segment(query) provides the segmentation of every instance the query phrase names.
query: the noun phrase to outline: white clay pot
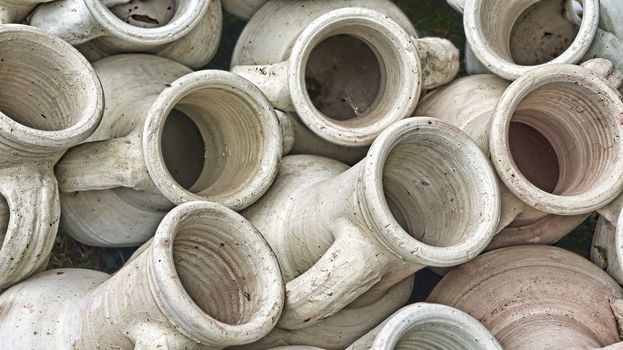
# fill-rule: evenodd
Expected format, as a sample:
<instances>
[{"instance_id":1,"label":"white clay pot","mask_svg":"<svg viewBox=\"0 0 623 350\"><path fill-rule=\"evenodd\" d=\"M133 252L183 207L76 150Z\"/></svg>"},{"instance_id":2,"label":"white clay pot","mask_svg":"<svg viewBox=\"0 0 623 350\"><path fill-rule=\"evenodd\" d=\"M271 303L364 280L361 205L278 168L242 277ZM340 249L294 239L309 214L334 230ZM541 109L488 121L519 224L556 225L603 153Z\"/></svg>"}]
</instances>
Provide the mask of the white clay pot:
<instances>
[{"instance_id":1,"label":"white clay pot","mask_svg":"<svg viewBox=\"0 0 623 350\"><path fill-rule=\"evenodd\" d=\"M300 121L318 137L333 145L352 147L368 146L389 125L412 114L422 90L448 83L459 72L458 51L448 40L436 38L419 39L408 19L391 1L381 0L332 1L322 0L313 2L298 0L294 1L269 1L251 19L238 40L232 59L232 70L254 82L267 96L276 108L296 114ZM323 147L314 154L327 155Z\"/></svg>"},{"instance_id":2,"label":"white clay pot","mask_svg":"<svg viewBox=\"0 0 623 350\"><path fill-rule=\"evenodd\" d=\"M270 349L276 347L285 346L286 350L290 345L295 348L299 346L316 347L327 350L343 350L359 338L382 322L389 316L407 303L412 294L414 282L414 275L411 275L381 295L370 293L365 293L356 300L335 314L319 321L312 325L301 329L289 330L278 328L273 329L267 336L256 342L248 345L233 348L237 350L253 350Z\"/></svg>"},{"instance_id":3,"label":"white clay pot","mask_svg":"<svg viewBox=\"0 0 623 350\"><path fill-rule=\"evenodd\" d=\"M250 19L268 0L222 0L224 10L237 16L243 19Z\"/></svg>"},{"instance_id":4,"label":"white clay pot","mask_svg":"<svg viewBox=\"0 0 623 350\"><path fill-rule=\"evenodd\" d=\"M599 0L580 0L582 7L582 16L577 25L570 19L576 15L567 0L447 0L453 7L463 13L465 34L471 51L481 63L484 68L499 76L513 81L531 70L542 65L561 63L577 64L584 58L594 41L598 30L599 20ZM478 66L478 64L468 63L468 67ZM476 71L482 71L481 67Z\"/></svg>"},{"instance_id":5,"label":"white clay pot","mask_svg":"<svg viewBox=\"0 0 623 350\"><path fill-rule=\"evenodd\" d=\"M0 289L6 288L40 269L45 267L57 233L60 211L57 183L53 170L54 165L68 148L78 144L90 136L100 121L103 111L103 96L101 86L92 67L78 52L65 42L41 30L23 25L8 24L0 26L0 76L3 86L0 96L0 203L0 278Z\"/></svg>"},{"instance_id":6,"label":"white clay pot","mask_svg":"<svg viewBox=\"0 0 623 350\"><path fill-rule=\"evenodd\" d=\"M220 0L161 0L139 3L129 0L57 0L38 7L29 19L29 24L46 30L62 38L74 46L92 62L112 55L124 53L150 53L171 59L197 70L206 65L215 54L219 43L222 24L222 14Z\"/></svg>"},{"instance_id":7,"label":"white clay pot","mask_svg":"<svg viewBox=\"0 0 623 350\"><path fill-rule=\"evenodd\" d=\"M401 308L383 323L350 346L346 350L394 350L405 349L454 350L503 350L500 345L486 328L475 319L460 310L444 305L424 303L418 303Z\"/></svg>"},{"instance_id":8,"label":"white clay pot","mask_svg":"<svg viewBox=\"0 0 623 350\"><path fill-rule=\"evenodd\" d=\"M587 260L571 252L556 247L538 246L507 247L489 252L453 270L444 277L429 296L428 302L445 304L466 312L486 326L506 350L567 349L594 349L620 342L619 324L623 309L623 289L604 272Z\"/></svg>"},{"instance_id":9,"label":"white clay pot","mask_svg":"<svg viewBox=\"0 0 623 350\"><path fill-rule=\"evenodd\" d=\"M113 276L93 270L75 269L58 269L40 273L4 292L0 297L0 309L4 311L0 323L0 347L4 349L138 349L220 349L228 346L249 343L263 336L274 327L283 306L284 294L281 276L276 258L263 238L252 225L238 214L216 203L194 202L178 206L167 215L159 226L152 241L146 244L138 255Z\"/></svg>"},{"instance_id":10,"label":"white clay pot","mask_svg":"<svg viewBox=\"0 0 623 350\"><path fill-rule=\"evenodd\" d=\"M491 239L499 220L500 201L498 187L489 163L476 144L457 128L431 118L411 118L396 123L384 131L373 143L365 159L352 168L328 158L306 155L284 157L280 164L278 177L265 195L243 213L264 235L278 257L286 284L287 304L278 325L282 330L304 330L337 313L353 302L360 307L377 302L391 288L425 266L452 266L469 260L482 251ZM289 344L320 346L298 342Z\"/></svg>"},{"instance_id":11,"label":"white clay pot","mask_svg":"<svg viewBox=\"0 0 623 350\"><path fill-rule=\"evenodd\" d=\"M195 72L173 61L150 55L118 55L93 64L102 82L107 106L101 125L87 142L69 151L57 166L63 211L61 225L65 231L84 243L100 246L136 246L149 238L164 215L175 205L194 200L214 201L236 210L241 210L256 201L268 188L275 177L282 152L282 137L279 122L269 102L252 83L230 72L210 70Z\"/></svg>"},{"instance_id":12,"label":"white clay pot","mask_svg":"<svg viewBox=\"0 0 623 350\"><path fill-rule=\"evenodd\" d=\"M38 5L42 3L53 1L54 0L0 0L0 24L18 23L22 23L26 18L29 13Z\"/></svg>"},{"instance_id":13,"label":"white clay pot","mask_svg":"<svg viewBox=\"0 0 623 350\"><path fill-rule=\"evenodd\" d=\"M544 244L555 242L580 224L592 211L600 209L613 200L623 190L623 178L619 176L623 171L623 133L619 120L623 107L620 94L610 86L621 76L611 71L613 65L604 59L586 62L591 69L570 65L549 65L532 70L511 84L493 75L476 75L460 79L430 94L419 104L416 114L436 117L455 125L470 135L491 158L502 185L502 212L499 231L490 248L531 243ZM608 76L612 81L608 82L601 76Z\"/></svg>"}]
</instances>

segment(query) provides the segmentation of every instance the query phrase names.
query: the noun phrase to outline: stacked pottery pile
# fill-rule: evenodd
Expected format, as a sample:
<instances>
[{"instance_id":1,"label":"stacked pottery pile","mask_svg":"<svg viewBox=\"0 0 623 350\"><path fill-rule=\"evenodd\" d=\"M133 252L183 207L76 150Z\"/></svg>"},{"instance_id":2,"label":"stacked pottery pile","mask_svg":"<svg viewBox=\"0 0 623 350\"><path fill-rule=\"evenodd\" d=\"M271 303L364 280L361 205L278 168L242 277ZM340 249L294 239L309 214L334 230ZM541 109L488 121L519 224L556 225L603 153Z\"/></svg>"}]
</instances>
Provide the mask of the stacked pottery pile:
<instances>
[{"instance_id":1,"label":"stacked pottery pile","mask_svg":"<svg viewBox=\"0 0 623 350\"><path fill-rule=\"evenodd\" d=\"M439 349L557 349L620 348L623 314L623 158L623 103L619 89L623 81L623 5L615 0L447 0L464 18L467 76L458 79L460 51L447 39L420 36L407 16L391 0L135 0L0 0L0 205L0 349ZM88 269L61 268L46 270L58 231L88 246L137 249L114 275ZM223 24L222 8L248 21L236 42L229 71L204 69L217 52ZM592 261L551 246L595 213L600 216L593 240ZM416 272L429 268L445 275L424 302L412 303L426 284Z\"/></svg>"}]
</instances>

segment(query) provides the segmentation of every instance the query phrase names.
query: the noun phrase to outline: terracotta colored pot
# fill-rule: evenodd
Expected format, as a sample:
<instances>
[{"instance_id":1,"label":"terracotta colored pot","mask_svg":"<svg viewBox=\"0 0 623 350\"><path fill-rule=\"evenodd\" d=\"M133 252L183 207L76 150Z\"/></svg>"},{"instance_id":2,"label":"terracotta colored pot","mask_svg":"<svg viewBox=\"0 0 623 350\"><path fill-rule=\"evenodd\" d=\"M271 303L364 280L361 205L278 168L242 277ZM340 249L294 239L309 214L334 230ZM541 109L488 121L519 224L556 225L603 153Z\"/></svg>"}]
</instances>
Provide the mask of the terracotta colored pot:
<instances>
[{"instance_id":1,"label":"terracotta colored pot","mask_svg":"<svg viewBox=\"0 0 623 350\"><path fill-rule=\"evenodd\" d=\"M548 246L518 246L499 249L485 254L453 270L438 284L427 301L448 305L468 313L488 328L505 349L589 349L606 346L620 341L618 324L620 320L623 291L619 285L604 272L584 258L562 249Z\"/></svg>"},{"instance_id":2,"label":"terracotta colored pot","mask_svg":"<svg viewBox=\"0 0 623 350\"><path fill-rule=\"evenodd\" d=\"M45 266L56 236L60 213L60 207L56 178L53 172L53 166L68 148L78 144L90 136L100 121L103 111L103 98L101 86L91 65L73 48L61 40L39 29L21 25L8 24L0 26L0 76L3 86L0 96L0 203L0 273L0 290L21 280Z\"/></svg>"},{"instance_id":3,"label":"terracotta colored pot","mask_svg":"<svg viewBox=\"0 0 623 350\"><path fill-rule=\"evenodd\" d=\"M256 201L268 188L274 179L282 152L282 134L276 115L269 102L254 85L233 73L213 70L194 72L175 62L152 55L120 55L97 62L94 66L102 81L107 106L101 125L88 142L72 149L62 159L56 169L62 195L63 214L61 225L65 231L84 243L100 246L136 246L150 238L160 220L174 205L195 200L214 201L236 210L241 210Z\"/></svg>"},{"instance_id":4,"label":"terracotta colored pot","mask_svg":"<svg viewBox=\"0 0 623 350\"><path fill-rule=\"evenodd\" d=\"M419 104L416 114L436 117L455 125L470 135L491 158L502 185L502 217L497 235L489 248L530 243L554 243L578 225L593 211L603 207L614 199L623 189L623 177L619 176L623 171L623 133L619 119L623 109L620 94L608 84L616 85L621 76L612 70L612 64L604 60L593 60L585 64L592 69L570 65L549 65L531 70L512 84L492 75L477 75L460 79L431 93ZM611 81L604 80L602 76L607 76Z\"/></svg>"},{"instance_id":5,"label":"terracotta colored pot","mask_svg":"<svg viewBox=\"0 0 623 350\"><path fill-rule=\"evenodd\" d=\"M30 25L42 28L60 37L76 47L92 62L112 55L124 53L150 53L174 60L195 69L205 66L215 54L219 43L222 24L222 14L220 0L158 0L147 2L135 3L128 0L57 0L38 7L33 13L29 21Z\"/></svg>"},{"instance_id":6,"label":"terracotta colored pot","mask_svg":"<svg viewBox=\"0 0 623 350\"><path fill-rule=\"evenodd\" d=\"M489 242L499 221L499 194L495 178L488 162L476 144L456 128L432 118L411 118L394 124L383 132L374 142L365 160L350 168L334 160L316 156L288 156L282 160L278 176L268 192L257 203L242 212L266 238L278 257L286 283L287 301L278 327L287 330L305 329L340 311L356 300L359 306L373 304L385 295L390 288L425 266L451 266L467 261L477 255ZM296 342L300 345L320 345Z\"/></svg>"},{"instance_id":7,"label":"terracotta colored pot","mask_svg":"<svg viewBox=\"0 0 623 350\"><path fill-rule=\"evenodd\" d=\"M465 349L482 350L503 350L500 345L486 328L476 320L462 311L444 305L423 303L419 303L403 307L380 325L346 349L349 350L387 350L400 349L461 350Z\"/></svg>"},{"instance_id":8,"label":"terracotta colored pot","mask_svg":"<svg viewBox=\"0 0 623 350\"><path fill-rule=\"evenodd\" d=\"M239 38L232 59L232 70L255 82L277 109L296 114L299 120L319 138L327 142L327 146L316 150L314 154L328 156L332 146L360 147L369 145L389 125L410 115L416 106L422 88L432 88L449 82L458 72L458 51L448 40L436 38L419 39L409 20L392 2L385 0L299 1L269 1L254 15ZM314 146L302 145L305 150L315 150ZM295 143L304 142L306 139L297 139Z\"/></svg>"},{"instance_id":9,"label":"terracotta colored pot","mask_svg":"<svg viewBox=\"0 0 623 350\"><path fill-rule=\"evenodd\" d=\"M58 269L41 273L13 287L0 295L0 308L3 316L0 320L0 347L7 349L29 348L80 349L215 349L251 342L263 336L273 328L280 314L284 299L283 284L275 256L257 230L237 213L215 203L193 202L181 205L170 212L161 223L152 241L142 248L142 252L113 276L92 270L74 269Z\"/></svg>"}]
</instances>

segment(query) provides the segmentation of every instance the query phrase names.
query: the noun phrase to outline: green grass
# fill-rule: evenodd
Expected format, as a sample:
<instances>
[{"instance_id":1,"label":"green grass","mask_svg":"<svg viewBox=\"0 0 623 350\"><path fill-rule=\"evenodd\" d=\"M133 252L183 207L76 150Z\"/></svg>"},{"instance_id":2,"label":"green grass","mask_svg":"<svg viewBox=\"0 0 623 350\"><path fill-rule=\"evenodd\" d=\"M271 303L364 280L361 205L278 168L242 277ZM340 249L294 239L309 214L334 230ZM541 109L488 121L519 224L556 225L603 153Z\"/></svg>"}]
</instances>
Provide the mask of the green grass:
<instances>
[{"instance_id":1,"label":"green grass","mask_svg":"<svg viewBox=\"0 0 623 350\"><path fill-rule=\"evenodd\" d=\"M394 0L411 20L421 36L430 36L443 37L450 40L463 52L465 44L465 38L462 26L462 17L449 7L444 0ZM50 260L49 268L70 267L88 268L109 272L113 272L123 265L134 250L129 248L119 249L109 249L88 247L77 242L59 231ZM224 27L218 52L215 57L206 68L211 69L229 69L229 63L237 38L244 27L245 22L229 14L224 14ZM557 245L576 252L587 257L595 225L595 218L590 218ZM462 63L461 75L465 74Z\"/></svg>"}]
</instances>

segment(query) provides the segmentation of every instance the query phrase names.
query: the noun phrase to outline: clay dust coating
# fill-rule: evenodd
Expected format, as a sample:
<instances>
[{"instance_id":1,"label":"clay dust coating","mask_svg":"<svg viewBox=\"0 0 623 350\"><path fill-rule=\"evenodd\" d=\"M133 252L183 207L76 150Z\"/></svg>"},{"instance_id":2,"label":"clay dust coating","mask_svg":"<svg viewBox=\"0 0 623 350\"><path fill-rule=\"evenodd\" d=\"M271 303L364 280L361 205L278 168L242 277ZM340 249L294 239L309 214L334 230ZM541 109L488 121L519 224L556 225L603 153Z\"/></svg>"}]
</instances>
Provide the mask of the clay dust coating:
<instances>
[{"instance_id":1,"label":"clay dust coating","mask_svg":"<svg viewBox=\"0 0 623 350\"><path fill-rule=\"evenodd\" d=\"M174 205L194 200L213 201L240 210L255 202L268 188L274 179L282 152L281 129L273 108L257 88L244 79L232 73L220 71L193 72L176 62L155 56L143 55L119 55L97 62L95 66L103 84L107 107L101 124L89 141L69 151L57 166L64 214L61 220L62 227L79 241L98 246L134 246L148 239L160 220Z\"/></svg>"},{"instance_id":2,"label":"clay dust coating","mask_svg":"<svg viewBox=\"0 0 623 350\"><path fill-rule=\"evenodd\" d=\"M305 76L306 88L312 102L317 109L327 117L339 121L351 120L363 116L372 108L381 88L381 66L375 53L365 42L355 37L344 35L337 35L326 39L317 45L311 52L306 65Z\"/></svg>"},{"instance_id":3,"label":"clay dust coating","mask_svg":"<svg viewBox=\"0 0 623 350\"><path fill-rule=\"evenodd\" d=\"M93 349L97 348L118 349L155 348L196 349L219 349L229 346L249 343L262 337L274 327L283 306L284 295L279 267L274 255L260 234L240 215L218 204L203 202L190 202L177 207L164 218L153 239L142 247L119 272L112 276L92 270L72 269L60 269L43 272L5 291L0 297L0 331L3 335L0 345L3 349L31 348L36 349L49 348L53 343L55 348Z\"/></svg>"},{"instance_id":4,"label":"clay dust coating","mask_svg":"<svg viewBox=\"0 0 623 350\"><path fill-rule=\"evenodd\" d=\"M0 26L0 75L4 88L0 90L0 195L3 199L0 204L0 223L2 247L0 251L0 289L6 288L45 267L56 236L60 213L60 206L56 178L53 172L53 167L64 152L89 137L101 120L103 109L103 96L101 86L92 67L78 52L65 42L39 29L21 25L8 24Z\"/></svg>"},{"instance_id":5,"label":"clay dust coating","mask_svg":"<svg viewBox=\"0 0 623 350\"><path fill-rule=\"evenodd\" d=\"M620 342L618 325L620 320L623 290L611 277L584 258L562 249L548 246L519 246L500 249L486 253L452 271L442 279L430 295L428 302L445 304L466 312L486 326L505 349L550 349L599 348Z\"/></svg>"},{"instance_id":6,"label":"clay dust coating","mask_svg":"<svg viewBox=\"0 0 623 350\"><path fill-rule=\"evenodd\" d=\"M359 306L375 303L394 286L424 266L451 266L469 260L483 250L492 237L499 220L499 194L496 182L488 162L475 143L453 126L428 118L410 118L395 124L382 133L374 142L366 158L352 168L333 160L315 156L288 156L282 160L278 176L268 192L257 203L242 212L263 234L277 255L286 284L287 302L278 327L288 330L303 330L342 310L356 299Z\"/></svg>"},{"instance_id":7,"label":"clay dust coating","mask_svg":"<svg viewBox=\"0 0 623 350\"><path fill-rule=\"evenodd\" d=\"M41 28L58 36L73 45L92 62L117 54L128 53L148 53L172 59L194 69L198 69L206 65L214 55L218 46L222 24L221 0L56 0L37 7L29 17L28 24Z\"/></svg>"}]
</instances>

